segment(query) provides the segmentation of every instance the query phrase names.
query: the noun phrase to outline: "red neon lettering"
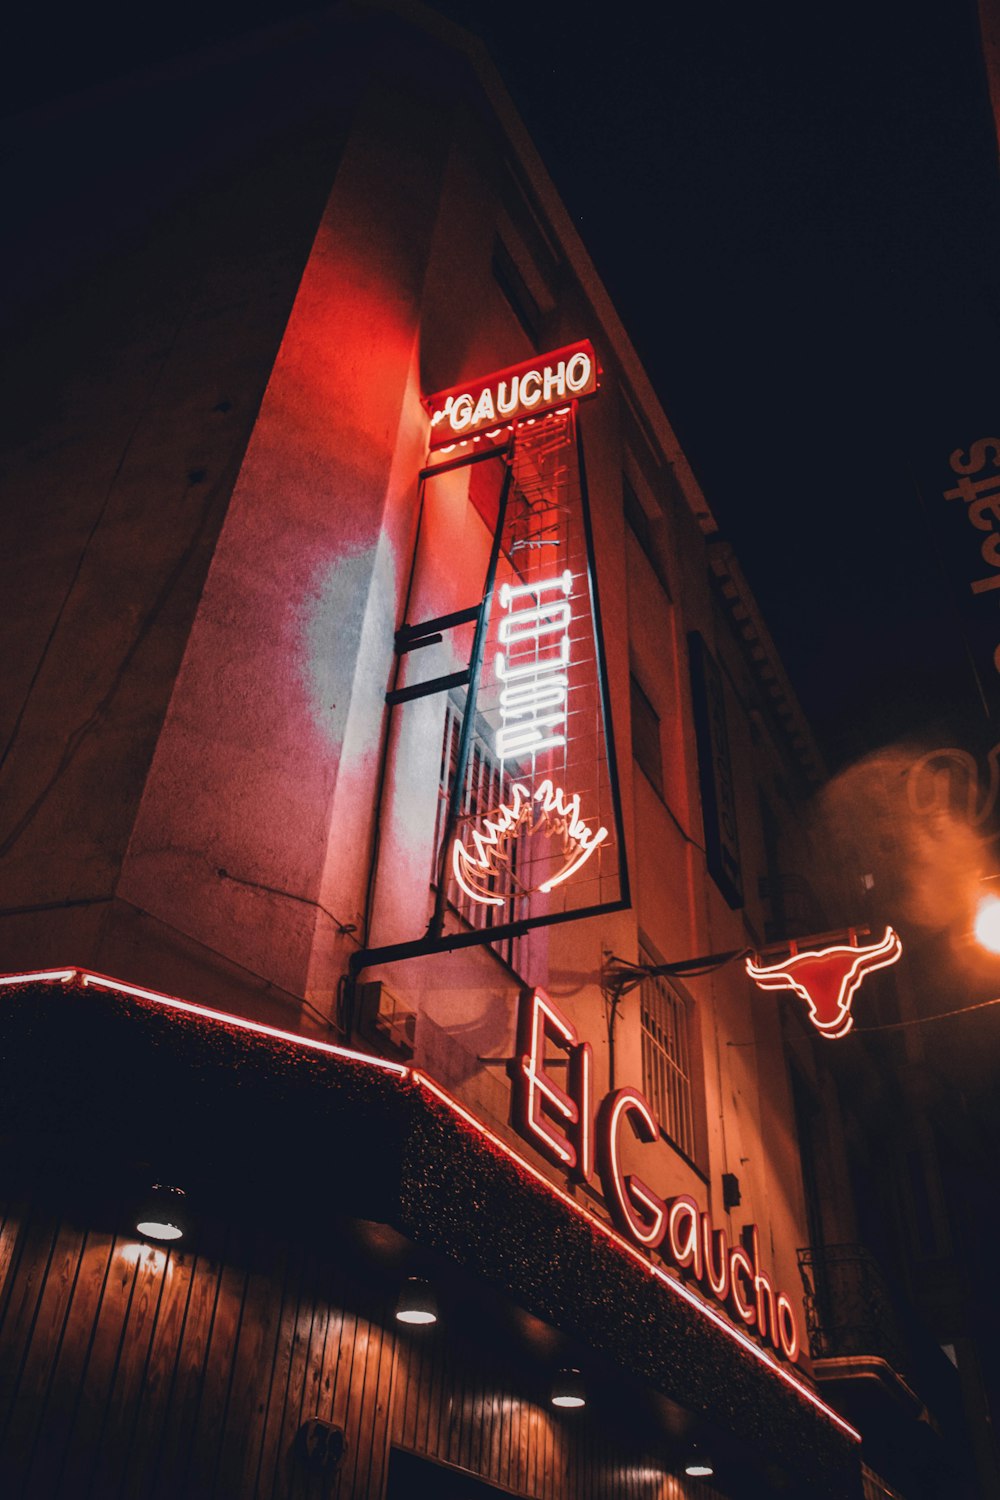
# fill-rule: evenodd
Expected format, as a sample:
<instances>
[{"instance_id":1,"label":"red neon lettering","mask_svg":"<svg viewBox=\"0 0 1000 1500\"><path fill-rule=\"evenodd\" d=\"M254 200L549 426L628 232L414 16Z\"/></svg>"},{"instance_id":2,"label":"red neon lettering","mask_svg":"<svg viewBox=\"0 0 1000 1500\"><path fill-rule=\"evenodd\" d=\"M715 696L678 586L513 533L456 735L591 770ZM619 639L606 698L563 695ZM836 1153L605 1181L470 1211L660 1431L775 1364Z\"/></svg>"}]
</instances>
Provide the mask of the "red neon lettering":
<instances>
[{"instance_id":1,"label":"red neon lettering","mask_svg":"<svg viewBox=\"0 0 1000 1500\"><path fill-rule=\"evenodd\" d=\"M519 1007L517 1037L518 1056L512 1073L514 1126L541 1150L579 1180L585 1180L591 1169L592 1148L589 1116L592 1110L590 1044L580 1043L576 1031L543 990L523 991ZM548 1038L568 1054L569 1082L576 1099L557 1084L545 1069L545 1045Z\"/></svg>"},{"instance_id":2,"label":"red neon lettering","mask_svg":"<svg viewBox=\"0 0 1000 1500\"><path fill-rule=\"evenodd\" d=\"M798 1332L794 1310L787 1296L780 1292L777 1299L777 1319L778 1337L781 1350L791 1364L796 1361L800 1346Z\"/></svg>"},{"instance_id":3,"label":"red neon lettering","mask_svg":"<svg viewBox=\"0 0 1000 1500\"><path fill-rule=\"evenodd\" d=\"M704 1212L701 1216L705 1276L708 1287L721 1302L725 1302L728 1296L729 1284L728 1238L724 1229L713 1230L711 1216Z\"/></svg>"},{"instance_id":4,"label":"red neon lettering","mask_svg":"<svg viewBox=\"0 0 1000 1500\"><path fill-rule=\"evenodd\" d=\"M703 1275L703 1264L700 1217L698 1207L694 1200L688 1195L680 1195L670 1201L668 1219L668 1240L672 1257L679 1267L691 1270L696 1279L700 1281Z\"/></svg>"},{"instance_id":5,"label":"red neon lettering","mask_svg":"<svg viewBox=\"0 0 1000 1500\"><path fill-rule=\"evenodd\" d=\"M742 1247L736 1246L731 1249L729 1258L730 1266L730 1293L731 1301L737 1313L748 1326L754 1326L756 1319L755 1306L744 1297L738 1276L743 1275L752 1293L754 1278L754 1267Z\"/></svg>"},{"instance_id":6,"label":"red neon lettering","mask_svg":"<svg viewBox=\"0 0 1000 1500\"><path fill-rule=\"evenodd\" d=\"M778 1345L774 1289L769 1279L760 1269L759 1244L759 1233L757 1225L753 1223L748 1232L749 1245L747 1247L752 1258L757 1328L761 1336L767 1336L776 1348Z\"/></svg>"},{"instance_id":7,"label":"red neon lettering","mask_svg":"<svg viewBox=\"0 0 1000 1500\"><path fill-rule=\"evenodd\" d=\"M666 1204L641 1178L623 1171L620 1156L619 1128L622 1117L626 1115L637 1138L646 1143L656 1140L659 1133L656 1121L644 1096L633 1088L622 1088L607 1096L602 1104L598 1122L598 1167L606 1199L617 1224L638 1243L648 1249L656 1248L663 1239L666 1229Z\"/></svg>"}]
</instances>

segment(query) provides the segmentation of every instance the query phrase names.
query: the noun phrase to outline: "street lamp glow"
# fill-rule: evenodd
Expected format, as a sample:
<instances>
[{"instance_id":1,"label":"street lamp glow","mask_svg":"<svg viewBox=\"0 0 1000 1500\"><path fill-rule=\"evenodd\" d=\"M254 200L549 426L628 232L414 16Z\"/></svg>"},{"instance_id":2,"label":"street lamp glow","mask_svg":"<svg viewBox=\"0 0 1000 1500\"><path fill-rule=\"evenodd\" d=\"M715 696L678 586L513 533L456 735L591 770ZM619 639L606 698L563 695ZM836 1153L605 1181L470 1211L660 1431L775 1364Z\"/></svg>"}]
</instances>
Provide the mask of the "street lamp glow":
<instances>
[{"instance_id":1,"label":"street lamp glow","mask_svg":"<svg viewBox=\"0 0 1000 1500\"><path fill-rule=\"evenodd\" d=\"M974 934L978 943L990 952L1000 954L1000 897L988 893L980 898L974 922Z\"/></svg>"}]
</instances>

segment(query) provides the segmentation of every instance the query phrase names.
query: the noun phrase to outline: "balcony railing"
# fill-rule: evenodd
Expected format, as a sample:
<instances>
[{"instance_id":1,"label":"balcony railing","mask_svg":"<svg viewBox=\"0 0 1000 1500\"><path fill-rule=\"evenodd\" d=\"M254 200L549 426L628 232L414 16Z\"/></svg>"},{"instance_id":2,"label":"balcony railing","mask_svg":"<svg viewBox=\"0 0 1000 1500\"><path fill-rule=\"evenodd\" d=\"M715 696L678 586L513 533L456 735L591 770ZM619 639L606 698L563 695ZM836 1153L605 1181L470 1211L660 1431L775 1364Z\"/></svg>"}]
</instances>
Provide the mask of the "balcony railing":
<instances>
[{"instance_id":1,"label":"balcony railing","mask_svg":"<svg viewBox=\"0 0 1000 1500\"><path fill-rule=\"evenodd\" d=\"M936 1419L948 1423L957 1411L959 1399L957 1371L908 1306L891 1287L878 1262L865 1247L854 1243L799 1249L798 1257L805 1293L805 1308L810 1351L814 1359L873 1357L883 1359L910 1388Z\"/></svg>"}]
</instances>

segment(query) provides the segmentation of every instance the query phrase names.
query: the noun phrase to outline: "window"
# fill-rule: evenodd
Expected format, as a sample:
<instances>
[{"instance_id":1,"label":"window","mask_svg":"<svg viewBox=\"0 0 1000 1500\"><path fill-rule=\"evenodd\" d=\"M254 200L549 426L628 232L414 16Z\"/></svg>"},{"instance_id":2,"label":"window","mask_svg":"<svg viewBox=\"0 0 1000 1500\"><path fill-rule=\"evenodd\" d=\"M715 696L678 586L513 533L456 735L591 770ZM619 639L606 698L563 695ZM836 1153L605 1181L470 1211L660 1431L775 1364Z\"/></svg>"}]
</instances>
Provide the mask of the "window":
<instances>
[{"instance_id":1,"label":"window","mask_svg":"<svg viewBox=\"0 0 1000 1500\"><path fill-rule=\"evenodd\" d=\"M635 677L630 676L632 750L634 758L660 796L664 796L660 733L660 719Z\"/></svg>"},{"instance_id":2,"label":"window","mask_svg":"<svg viewBox=\"0 0 1000 1500\"><path fill-rule=\"evenodd\" d=\"M643 1090L663 1131L686 1156L693 1160L695 1155L695 1138L691 1080L688 1012L685 1000L673 990L665 978L658 976L644 979L640 987ZM640 952L640 963L651 964L657 962L644 952Z\"/></svg>"},{"instance_id":3,"label":"window","mask_svg":"<svg viewBox=\"0 0 1000 1500\"><path fill-rule=\"evenodd\" d=\"M490 750L485 734L477 727L473 734L459 809L459 817L476 817L498 807L509 795L513 779ZM448 865L447 873L449 902L467 924L479 930L515 920L518 915L516 841L511 850L511 866L491 876L489 886L491 893L505 899L502 906L487 905L474 901L459 888ZM440 765L432 879L436 881L440 863L440 846L445 830L449 798L456 768L464 702L452 696L447 703ZM509 938L491 946L513 968L521 939Z\"/></svg>"},{"instance_id":4,"label":"window","mask_svg":"<svg viewBox=\"0 0 1000 1500\"><path fill-rule=\"evenodd\" d=\"M496 281L526 334L537 348L539 343L542 320L541 309L509 252L501 240L497 239L494 244L492 270Z\"/></svg>"},{"instance_id":5,"label":"window","mask_svg":"<svg viewBox=\"0 0 1000 1500\"><path fill-rule=\"evenodd\" d=\"M670 599L671 595L665 569L661 562L658 548L654 536L653 523L642 504L634 487L628 478L624 474L622 480L623 492L623 509L625 521L650 564L659 582Z\"/></svg>"}]
</instances>

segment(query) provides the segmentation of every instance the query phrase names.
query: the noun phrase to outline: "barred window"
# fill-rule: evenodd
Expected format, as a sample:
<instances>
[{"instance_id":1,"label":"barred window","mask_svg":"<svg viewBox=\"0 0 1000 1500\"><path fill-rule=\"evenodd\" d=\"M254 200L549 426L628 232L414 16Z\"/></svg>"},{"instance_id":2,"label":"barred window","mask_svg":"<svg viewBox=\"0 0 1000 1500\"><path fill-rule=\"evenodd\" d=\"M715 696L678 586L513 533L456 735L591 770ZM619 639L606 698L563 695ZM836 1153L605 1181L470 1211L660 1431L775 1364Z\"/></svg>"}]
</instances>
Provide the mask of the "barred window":
<instances>
[{"instance_id":1,"label":"barred window","mask_svg":"<svg viewBox=\"0 0 1000 1500\"><path fill-rule=\"evenodd\" d=\"M485 729L477 726L473 733L459 809L459 817L472 819L496 809L510 795L513 779L489 748ZM503 905L488 905L474 901L458 886L449 867L446 872L448 902L471 927L482 929L516 920L518 915L517 844L515 839L510 850L510 866L492 875L489 880L490 893L503 899ZM445 831L448 803L457 763L464 702L459 697L450 697L447 704L440 766L434 847L435 853L432 880L436 880L440 864L440 847ZM490 946L512 967L517 968L518 951L524 939L508 938Z\"/></svg>"},{"instance_id":2,"label":"barred window","mask_svg":"<svg viewBox=\"0 0 1000 1500\"><path fill-rule=\"evenodd\" d=\"M658 976L644 979L640 987L643 1090L661 1127L672 1141L692 1160L695 1154L695 1139L691 1079L688 1011L685 1000L673 990L665 978ZM645 953L640 953L640 963L655 964L655 960Z\"/></svg>"}]
</instances>

